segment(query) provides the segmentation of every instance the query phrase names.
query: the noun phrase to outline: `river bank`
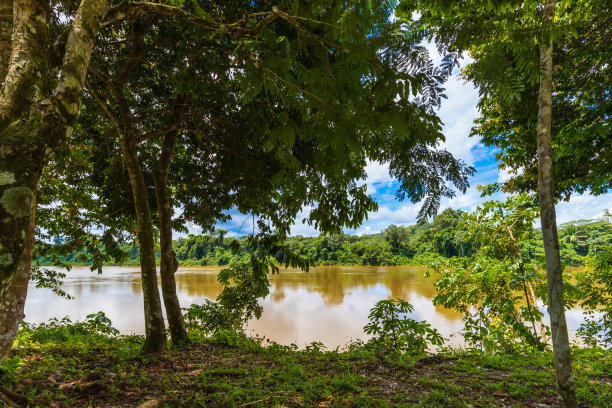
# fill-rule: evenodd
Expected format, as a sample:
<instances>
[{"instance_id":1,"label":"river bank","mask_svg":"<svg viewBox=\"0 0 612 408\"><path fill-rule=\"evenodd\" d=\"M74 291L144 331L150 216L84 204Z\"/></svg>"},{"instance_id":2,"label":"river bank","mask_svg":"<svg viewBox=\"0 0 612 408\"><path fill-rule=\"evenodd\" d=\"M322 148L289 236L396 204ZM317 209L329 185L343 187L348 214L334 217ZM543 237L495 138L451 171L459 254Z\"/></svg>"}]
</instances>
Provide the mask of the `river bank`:
<instances>
[{"instance_id":1,"label":"river bank","mask_svg":"<svg viewBox=\"0 0 612 408\"><path fill-rule=\"evenodd\" d=\"M22 367L7 378L12 390L25 396L27 400L15 401L33 407L112 407L193 407L425 407L553 407L558 405L551 352L524 356L447 350L435 355L413 357L404 355L373 353L358 347L348 351L323 351L316 343L301 352L291 347L265 343L223 331L207 339L192 333L193 343L183 348L170 350L162 356L146 357L139 354L142 337L83 332L76 326L56 324L33 330L22 330L12 354L14 361L20 361ZM584 407L612 407L612 352L603 350L574 348L574 370L579 400Z\"/></svg>"}]
</instances>

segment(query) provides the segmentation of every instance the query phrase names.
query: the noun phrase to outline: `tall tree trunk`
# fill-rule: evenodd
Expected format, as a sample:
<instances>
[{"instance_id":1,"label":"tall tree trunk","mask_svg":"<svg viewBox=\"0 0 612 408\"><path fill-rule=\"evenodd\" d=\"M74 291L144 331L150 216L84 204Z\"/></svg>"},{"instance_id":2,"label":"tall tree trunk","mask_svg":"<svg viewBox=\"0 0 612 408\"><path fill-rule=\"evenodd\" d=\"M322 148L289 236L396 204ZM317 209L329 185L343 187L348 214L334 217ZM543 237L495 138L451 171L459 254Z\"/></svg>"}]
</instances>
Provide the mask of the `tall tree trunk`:
<instances>
[{"instance_id":1,"label":"tall tree trunk","mask_svg":"<svg viewBox=\"0 0 612 408\"><path fill-rule=\"evenodd\" d=\"M13 344L21 322L25 318L24 310L28 287L31 275L31 271L32 253L34 245L34 238L36 207L36 200L34 196L32 204L30 222L27 233L26 241L26 245L20 259L16 274L4 297L0 302L0 360L6 356L10 350Z\"/></svg>"},{"instance_id":2,"label":"tall tree trunk","mask_svg":"<svg viewBox=\"0 0 612 408\"><path fill-rule=\"evenodd\" d=\"M172 219L173 211L170 200L170 193L167 183L169 168L177 135L176 130L166 134L163 142L161 155L154 171L155 190L160 221L160 241L161 253L160 272L162 284L162 291L171 339L175 345L189 342L189 340L176 290L175 273L178 268L178 264L175 253L172 248ZM176 107L173 116L180 115Z\"/></svg>"},{"instance_id":3,"label":"tall tree trunk","mask_svg":"<svg viewBox=\"0 0 612 408\"><path fill-rule=\"evenodd\" d=\"M32 201L41 172L55 148L63 143L77 116L80 107L83 85L96 35L109 7L108 0L82 0L68 32L59 78L51 63L49 52L51 46L48 23L49 2L33 0L16 1L10 6L7 0L0 0L0 71L2 83L0 91L0 299L4 294L13 280L26 244ZM54 90L49 86L58 83ZM9 8L13 8L11 20ZM7 35L11 31L10 41Z\"/></svg>"},{"instance_id":4,"label":"tall tree trunk","mask_svg":"<svg viewBox=\"0 0 612 408\"><path fill-rule=\"evenodd\" d=\"M554 21L555 7L555 0L545 0L543 19L545 30L544 40L540 49L540 81L537 132L539 183L540 214L546 262L549 314L551 319L551 324L554 359L559 394L561 399L561 406L567 408L577 407L577 402L571 364L570 346L564 310L563 291L563 282L554 201L553 161L551 142L552 101L552 89L553 45L550 28Z\"/></svg>"},{"instance_id":5,"label":"tall tree trunk","mask_svg":"<svg viewBox=\"0 0 612 408\"><path fill-rule=\"evenodd\" d=\"M155 245L152 222L144 176L138 157L137 148L133 127L129 124L125 125L124 119L124 130L120 136L120 144L125 162L130 178L137 218L138 229L137 233L140 249L141 276L144 301L146 339L142 351L146 353L159 353L166 350L166 333L158 287L155 254Z\"/></svg>"},{"instance_id":6,"label":"tall tree trunk","mask_svg":"<svg viewBox=\"0 0 612 408\"><path fill-rule=\"evenodd\" d=\"M40 150L29 151L19 148L13 143L5 143L0 145L0 301L10 286L20 264L20 259L26 245L28 227L30 223L31 211L35 188L43 166L36 163L36 160L43 160ZM2 148L7 146L16 147L9 152L2 151Z\"/></svg>"},{"instance_id":7,"label":"tall tree trunk","mask_svg":"<svg viewBox=\"0 0 612 408\"><path fill-rule=\"evenodd\" d=\"M133 39L131 51L122 69L114 80L105 80L110 91L115 96L120 116L120 124L117 118L113 119L119 134L119 142L125 164L129 175L137 221L137 233L140 250L140 257L141 277L144 302L145 326L145 342L142 349L142 353L160 353L166 350L167 346L166 332L158 286L153 226L146 184L142 168L138 156L138 148L134 119L127 102L124 93L129 79L134 70L140 62L145 51L144 36L151 20L138 20L133 25Z\"/></svg>"},{"instance_id":8,"label":"tall tree trunk","mask_svg":"<svg viewBox=\"0 0 612 408\"><path fill-rule=\"evenodd\" d=\"M41 128L44 114L38 108L39 95L49 89L44 83L43 75L48 71L47 52L45 48L49 42L49 34L43 2L28 0L7 4L7 0L0 0L0 69L2 84L0 91L0 300L8 288L16 272L26 243L27 231L30 221L33 194L45 161L45 139L41 137Z\"/></svg>"}]
</instances>

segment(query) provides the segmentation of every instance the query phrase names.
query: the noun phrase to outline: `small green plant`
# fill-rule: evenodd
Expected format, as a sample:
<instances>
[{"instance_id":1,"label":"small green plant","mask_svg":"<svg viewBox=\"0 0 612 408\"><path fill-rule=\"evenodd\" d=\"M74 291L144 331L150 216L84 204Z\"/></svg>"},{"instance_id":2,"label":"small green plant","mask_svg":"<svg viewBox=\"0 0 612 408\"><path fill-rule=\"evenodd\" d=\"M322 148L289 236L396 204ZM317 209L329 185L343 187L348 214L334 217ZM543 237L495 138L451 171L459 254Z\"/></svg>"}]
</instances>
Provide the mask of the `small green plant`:
<instances>
[{"instance_id":1,"label":"small green plant","mask_svg":"<svg viewBox=\"0 0 612 408\"><path fill-rule=\"evenodd\" d=\"M0 383L4 382L11 383L14 379L17 372L23 364L23 360L17 356L13 356L15 357L0 359Z\"/></svg>"},{"instance_id":2,"label":"small green plant","mask_svg":"<svg viewBox=\"0 0 612 408\"><path fill-rule=\"evenodd\" d=\"M90 335L109 336L115 336L119 334L118 330L112 326L111 320L103 312L87 315L84 322L72 322L71 318L65 317L61 319L51 318L48 322L35 325L22 322L20 331L16 340L19 344L24 344L54 342L61 342L80 337L86 337Z\"/></svg>"},{"instance_id":3,"label":"small green plant","mask_svg":"<svg viewBox=\"0 0 612 408\"><path fill-rule=\"evenodd\" d=\"M119 331L113 327L110 319L106 316L104 312L100 311L98 313L92 314L87 315L84 324L88 331L92 333L111 335L118 335Z\"/></svg>"},{"instance_id":4,"label":"small green plant","mask_svg":"<svg viewBox=\"0 0 612 408\"><path fill-rule=\"evenodd\" d=\"M201 330L207 336L211 335L222 330L239 330L242 326L241 322L235 321L229 311L219 303L206 299L202 305L193 304L188 308L185 309L184 317L186 326L190 329L196 329Z\"/></svg>"},{"instance_id":5,"label":"small green plant","mask_svg":"<svg viewBox=\"0 0 612 408\"><path fill-rule=\"evenodd\" d=\"M214 344L222 345L232 347L237 347L243 344L248 341L245 335L242 333L237 332L233 330L222 329L215 332L207 341Z\"/></svg>"},{"instance_id":6,"label":"small green plant","mask_svg":"<svg viewBox=\"0 0 612 408\"><path fill-rule=\"evenodd\" d=\"M424 321L418 322L413 319L408 318L407 314L413 312L414 308L410 303L401 299L394 300L383 300L376 303L369 315L369 322L364 328L364 332L374 336L368 343L369 346L384 347L390 348L394 351L410 354L424 354L430 345L441 346L444 344L444 339L436 329L431 328L431 325Z\"/></svg>"},{"instance_id":7,"label":"small green plant","mask_svg":"<svg viewBox=\"0 0 612 408\"><path fill-rule=\"evenodd\" d=\"M316 354L324 353L327 348L322 342L314 341L305 347L305 351Z\"/></svg>"}]
</instances>

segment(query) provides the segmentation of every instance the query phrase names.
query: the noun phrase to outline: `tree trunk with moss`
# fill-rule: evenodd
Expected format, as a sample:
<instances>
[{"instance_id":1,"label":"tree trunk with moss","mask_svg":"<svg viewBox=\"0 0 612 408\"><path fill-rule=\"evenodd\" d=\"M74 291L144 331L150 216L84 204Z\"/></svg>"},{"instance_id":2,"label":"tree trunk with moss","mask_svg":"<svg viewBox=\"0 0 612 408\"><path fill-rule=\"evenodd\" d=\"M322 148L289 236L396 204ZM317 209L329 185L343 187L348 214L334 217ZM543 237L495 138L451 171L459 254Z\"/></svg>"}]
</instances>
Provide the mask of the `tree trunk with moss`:
<instances>
[{"instance_id":1,"label":"tree trunk with moss","mask_svg":"<svg viewBox=\"0 0 612 408\"><path fill-rule=\"evenodd\" d=\"M25 316L24 311L28 288L31 275L31 269L32 255L35 239L34 235L35 227L36 201L34 196L31 212L30 223L28 228L26 240L26 246L20 258L16 274L4 297L0 302L0 360L6 356L10 350L16 337L21 322Z\"/></svg>"},{"instance_id":2,"label":"tree trunk with moss","mask_svg":"<svg viewBox=\"0 0 612 408\"><path fill-rule=\"evenodd\" d=\"M13 20L13 0L0 0L0 80L4 81L6 75L8 70L8 63L11 55L11 51Z\"/></svg>"},{"instance_id":3,"label":"tree trunk with moss","mask_svg":"<svg viewBox=\"0 0 612 408\"><path fill-rule=\"evenodd\" d=\"M544 7L543 19L545 28L544 38L540 50L540 82L537 133L539 185L540 214L547 273L548 307L551 320L551 325L554 359L559 394L561 398L561 406L567 408L577 407L577 402L571 364L570 344L564 310L563 289L563 281L554 200L553 159L551 140L552 102L552 92L553 42L549 28L554 21L555 9L555 0L546 0Z\"/></svg>"},{"instance_id":4,"label":"tree trunk with moss","mask_svg":"<svg viewBox=\"0 0 612 408\"><path fill-rule=\"evenodd\" d=\"M144 300L145 330L146 336L142 351L146 353L159 353L166 350L166 339L165 324L162 312L161 301L158 288L157 273L155 254L155 245L152 221L144 175L138 157L136 141L132 125L124 123L123 131L120 137L120 144L127 169L129 174L137 218L138 229L137 233L139 244L142 287ZM129 112L124 109L124 113Z\"/></svg>"},{"instance_id":5,"label":"tree trunk with moss","mask_svg":"<svg viewBox=\"0 0 612 408\"><path fill-rule=\"evenodd\" d=\"M112 79L105 78L106 85L114 96L117 104L118 115L112 119L119 134L119 142L124 162L128 171L136 215L137 223L137 235L139 244L141 276L144 304L145 326L145 342L142 349L142 353L161 353L167 349L167 339L158 284L155 250L155 240L147 187L142 166L138 156L138 143L136 135L136 127L133 115L125 95L125 91L130 77L141 61L145 51L144 36L150 25L150 20L142 19L132 25L133 42L130 53L119 73Z\"/></svg>"},{"instance_id":6,"label":"tree trunk with moss","mask_svg":"<svg viewBox=\"0 0 612 408\"><path fill-rule=\"evenodd\" d=\"M44 1L26 0L14 1L0 0L0 78L2 85L0 92L0 298L4 295L16 274L27 239L27 231L30 224L32 200L41 173L55 148L63 143L66 137L71 131L80 107L83 85L96 35L110 4L105 0L84 0L80 5L67 34L62 62L54 66L50 53L52 49L48 24L50 4ZM55 68L60 68L59 79Z\"/></svg>"},{"instance_id":7,"label":"tree trunk with moss","mask_svg":"<svg viewBox=\"0 0 612 408\"><path fill-rule=\"evenodd\" d=\"M187 343L189 339L185 326L182 312L176 290L175 274L178 268L178 263L172 247L172 220L173 210L171 205L170 194L167 182L169 169L177 135L174 131L165 135L162 147L162 151L154 172L155 189L160 222L160 247L161 251L160 272L162 284L162 291L171 339L175 345ZM181 114L176 112L174 116Z\"/></svg>"}]
</instances>

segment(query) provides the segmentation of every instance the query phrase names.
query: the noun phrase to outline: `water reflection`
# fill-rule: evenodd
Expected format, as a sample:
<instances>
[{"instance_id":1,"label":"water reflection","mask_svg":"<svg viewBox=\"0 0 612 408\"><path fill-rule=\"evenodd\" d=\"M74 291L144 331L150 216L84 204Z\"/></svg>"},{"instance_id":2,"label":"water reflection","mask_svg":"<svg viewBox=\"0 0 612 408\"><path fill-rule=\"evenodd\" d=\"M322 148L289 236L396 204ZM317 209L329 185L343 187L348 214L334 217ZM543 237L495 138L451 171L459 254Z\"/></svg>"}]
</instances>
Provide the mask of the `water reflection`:
<instances>
[{"instance_id":1,"label":"water reflection","mask_svg":"<svg viewBox=\"0 0 612 408\"><path fill-rule=\"evenodd\" d=\"M314 268L308 273L289 269L271 277L271 291L269 296L261 301L264 311L261 319L250 322L248 329L250 333L260 335L282 344L295 343L302 346L313 341L322 341L329 349L344 345L351 339L367 339L361 330L367 322L369 311L378 300L389 298L402 298L412 303L415 310L411 317L418 320L426 320L448 337L462 328L461 316L453 311L433 306L431 300L435 293L433 283L436 277L423 278L424 267L346 267L328 266ZM41 322L53 317L68 316L72 319L84 319L86 315L101 310L113 321L113 325L124 333L144 331L144 312L139 267L105 267L103 274L99 275L85 267L75 267L67 275L63 289L76 298L72 300L61 299L48 290L31 287L26 304L26 322ZM221 267L181 267L176 275L177 289L181 304L186 307L193 303L202 303L204 298L214 300L222 290L216 278ZM569 327L576 327L580 321L580 312L571 312L568 317ZM462 344L458 337L451 341L458 346Z\"/></svg>"}]
</instances>

